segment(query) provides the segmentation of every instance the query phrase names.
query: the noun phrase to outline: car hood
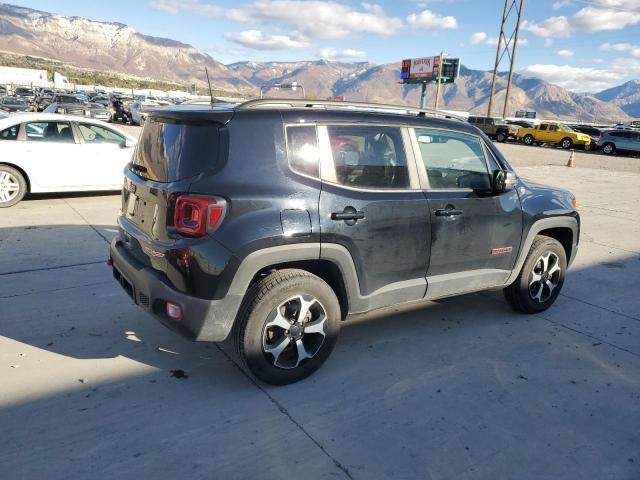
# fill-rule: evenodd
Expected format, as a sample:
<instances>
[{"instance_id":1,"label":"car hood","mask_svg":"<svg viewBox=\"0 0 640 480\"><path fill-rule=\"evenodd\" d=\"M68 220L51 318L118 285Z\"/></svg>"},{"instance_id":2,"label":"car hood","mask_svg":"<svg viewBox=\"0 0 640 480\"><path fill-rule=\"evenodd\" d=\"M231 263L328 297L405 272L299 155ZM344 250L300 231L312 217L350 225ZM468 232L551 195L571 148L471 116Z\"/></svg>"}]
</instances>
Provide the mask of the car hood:
<instances>
[{"instance_id":1,"label":"car hood","mask_svg":"<svg viewBox=\"0 0 640 480\"><path fill-rule=\"evenodd\" d=\"M526 179L519 177L518 192L522 200L525 198L536 199L534 198L546 199L551 204L559 210L573 210L574 208L572 203L575 197L570 191L560 188L542 184Z\"/></svg>"}]
</instances>

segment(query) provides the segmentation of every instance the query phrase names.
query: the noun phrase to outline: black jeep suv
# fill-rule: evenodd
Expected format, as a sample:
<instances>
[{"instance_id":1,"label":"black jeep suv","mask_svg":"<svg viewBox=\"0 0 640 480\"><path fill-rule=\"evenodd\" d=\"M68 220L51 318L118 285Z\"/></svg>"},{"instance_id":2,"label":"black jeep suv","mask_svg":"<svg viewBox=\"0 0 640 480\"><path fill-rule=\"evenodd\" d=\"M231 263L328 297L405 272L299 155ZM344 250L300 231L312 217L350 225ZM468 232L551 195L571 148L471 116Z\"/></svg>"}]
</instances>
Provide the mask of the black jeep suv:
<instances>
[{"instance_id":1,"label":"black jeep suv","mask_svg":"<svg viewBox=\"0 0 640 480\"><path fill-rule=\"evenodd\" d=\"M342 319L387 306L425 301L498 287L517 310L530 313L543 311L556 301L568 266L576 255L580 224L574 197L566 191L522 181L488 138L470 124L435 112L365 104L278 100L255 100L236 106L177 106L150 113L125 176L118 236L109 247L114 276L134 301L166 325L197 341L231 342L241 364L261 380L275 384L291 383L312 374L327 358L335 345Z\"/></svg>"}]
</instances>

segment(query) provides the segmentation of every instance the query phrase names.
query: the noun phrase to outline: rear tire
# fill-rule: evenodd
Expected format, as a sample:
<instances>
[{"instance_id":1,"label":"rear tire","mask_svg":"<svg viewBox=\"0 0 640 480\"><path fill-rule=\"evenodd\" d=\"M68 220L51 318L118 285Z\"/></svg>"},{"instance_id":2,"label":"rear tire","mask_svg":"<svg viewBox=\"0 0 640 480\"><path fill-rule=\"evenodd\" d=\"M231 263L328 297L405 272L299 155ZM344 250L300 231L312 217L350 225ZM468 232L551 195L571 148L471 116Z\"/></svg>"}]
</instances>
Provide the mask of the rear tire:
<instances>
[{"instance_id":1,"label":"rear tire","mask_svg":"<svg viewBox=\"0 0 640 480\"><path fill-rule=\"evenodd\" d=\"M14 168L6 165L0 165L0 208L5 208L13 206L20 202L23 199L27 192L28 188L26 180L20 172Z\"/></svg>"},{"instance_id":2,"label":"rear tire","mask_svg":"<svg viewBox=\"0 0 640 480\"><path fill-rule=\"evenodd\" d=\"M546 310L554 303L562 288L567 267L566 253L563 246L555 239L540 235L535 238L528 255L518 276L514 282L503 290L504 296L515 310L525 313L535 314Z\"/></svg>"},{"instance_id":3,"label":"rear tire","mask_svg":"<svg viewBox=\"0 0 640 480\"><path fill-rule=\"evenodd\" d=\"M612 155L615 153L616 149L614 144L609 142L608 142L603 145L602 150L606 155Z\"/></svg>"},{"instance_id":4,"label":"rear tire","mask_svg":"<svg viewBox=\"0 0 640 480\"><path fill-rule=\"evenodd\" d=\"M247 369L260 380L275 385L282 385L300 381L315 372L327 359L335 346L340 328L341 314L339 302L332 288L320 278L308 272L294 269L284 269L272 273L257 282L248 290L234 327L233 340L236 354L242 367Z\"/></svg>"},{"instance_id":5,"label":"rear tire","mask_svg":"<svg viewBox=\"0 0 640 480\"><path fill-rule=\"evenodd\" d=\"M532 146L534 143L534 137L531 135L529 134L525 136L523 142L524 140L525 145Z\"/></svg>"}]
</instances>

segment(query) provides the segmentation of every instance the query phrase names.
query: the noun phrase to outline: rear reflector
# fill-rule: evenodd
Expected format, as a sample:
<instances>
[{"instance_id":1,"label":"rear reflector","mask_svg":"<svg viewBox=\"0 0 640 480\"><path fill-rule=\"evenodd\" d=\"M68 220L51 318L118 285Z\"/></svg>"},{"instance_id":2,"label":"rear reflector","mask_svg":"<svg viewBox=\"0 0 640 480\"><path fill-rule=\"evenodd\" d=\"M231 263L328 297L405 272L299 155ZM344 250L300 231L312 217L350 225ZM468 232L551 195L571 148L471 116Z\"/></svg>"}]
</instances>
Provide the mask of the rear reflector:
<instances>
[{"instance_id":1,"label":"rear reflector","mask_svg":"<svg viewBox=\"0 0 640 480\"><path fill-rule=\"evenodd\" d=\"M179 305L172 302L166 302L166 312L167 316L173 320L178 321L182 319L183 314L182 307Z\"/></svg>"}]
</instances>

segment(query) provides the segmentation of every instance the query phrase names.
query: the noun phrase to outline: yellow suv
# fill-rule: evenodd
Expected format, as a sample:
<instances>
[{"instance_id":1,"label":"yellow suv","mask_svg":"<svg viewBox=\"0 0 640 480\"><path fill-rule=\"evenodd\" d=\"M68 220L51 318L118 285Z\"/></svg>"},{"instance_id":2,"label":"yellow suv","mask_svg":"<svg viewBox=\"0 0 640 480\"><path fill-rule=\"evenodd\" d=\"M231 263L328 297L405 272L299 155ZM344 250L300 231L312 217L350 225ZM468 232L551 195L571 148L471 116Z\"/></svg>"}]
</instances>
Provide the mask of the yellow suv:
<instances>
[{"instance_id":1,"label":"yellow suv","mask_svg":"<svg viewBox=\"0 0 640 480\"><path fill-rule=\"evenodd\" d=\"M567 149L575 147L581 147L588 151L592 148L590 135L577 132L565 125L558 123L548 122L544 122L533 128L518 128L517 139L528 145L547 143L552 143L559 144L562 148Z\"/></svg>"}]
</instances>

